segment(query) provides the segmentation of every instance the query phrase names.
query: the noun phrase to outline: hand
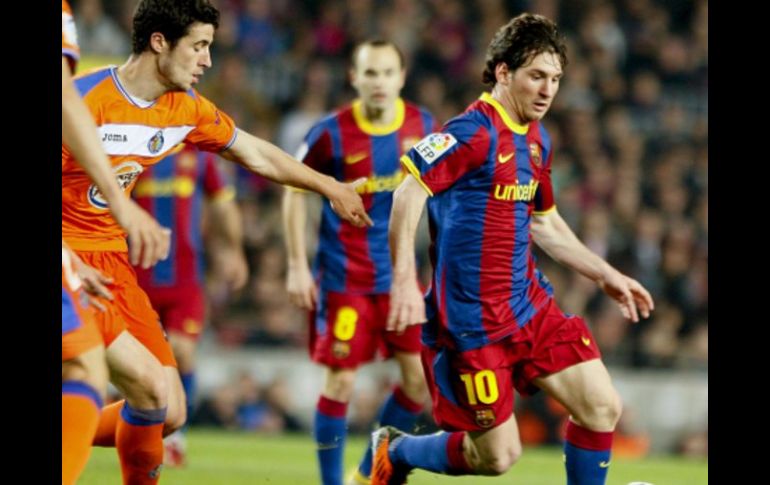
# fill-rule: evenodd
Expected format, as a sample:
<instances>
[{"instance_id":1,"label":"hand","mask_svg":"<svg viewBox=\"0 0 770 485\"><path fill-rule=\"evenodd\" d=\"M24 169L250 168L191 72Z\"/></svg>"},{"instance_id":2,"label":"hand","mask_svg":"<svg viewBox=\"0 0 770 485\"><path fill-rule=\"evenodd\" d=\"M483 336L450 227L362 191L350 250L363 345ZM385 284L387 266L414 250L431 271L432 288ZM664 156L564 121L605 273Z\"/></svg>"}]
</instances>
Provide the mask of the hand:
<instances>
[{"instance_id":1,"label":"hand","mask_svg":"<svg viewBox=\"0 0 770 485\"><path fill-rule=\"evenodd\" d=\"M307 264L303 264L294 265L290 263L287 273L287 279L286 288L291 302L301 308L308 310L314 309L318 298L317 293L317 289Z\"/></svg>"},{"instance_id":2,"label":"hand","mask_svg":"<svg viewBox=\"0 0 770 485\"><path fill-rule=\"evenodd\" d=\"M360 178L350 183L341 183L334 180L335 185L333 190L327 197L330 201L332 209L343 219L358 227L369 226L373 226L373 222L367 214L360 196L355 189L359 186L366 182L366 178Z\"/></svg>"},{"instance_id":3,"label":"hand","mask_svg":"<svg viewBox=\"0 0 770 485\"><path fill-rule=\"evenodd\" d=\"M132 200L126 199L124 203L109 206L116 221L127 233L130 251L130 263L138 266L141 259L141 267L146 269L154 265L159 261L168 258L171 230L160 226L157 221Z\"/></svg>"},{"instance_id":4,"label":"hand","mask_svg":"<svg viewBox=\"0 0 770 485\"><path fill-rule=\"evenodd\" d=\"M74 252L70 252L74 269L83 285L83 289L90 295L89 300L95 306L104 312L104 307L95 297L101 297L109 300L113 300L113 295L106 286L113 283L112 278L103 274L98 270L84 263Z\"/></svg>"},{"instance_id":5,"label":"hand","mask_svg":"<svg viewBox=\"0 0 770 485\"><path fill-rule=\"evenodd\" d=\"M425 310L424 298L415 280L403 283L397 283L395 278L391 287L390 298L390 306L387 321L386 329L389 331L395 331L400 334L410 325L421 324L427 321Z\"/></svg>"},{"instance_id":6,"label":"hand","mask_svg":"<svg viewBox=\"0 0 770 485\"><path fill-rule=\"evenodd\" d=\"M649 292L637 281L611 268L611 271L598 282L600 288L608 295L618 302L623 316L631 320L635 323L639 321L638 313L641 313L642 317L647 318L650 316L650 312L654 309L654 302Z\"/></svg>"},{"instance_id":7,"label":"hand","mask_svg":"<svg viewBox=\"0 0 770 485\"><path fill-rule=\"evenodd\" d=\"M234 250L228 249L224 249L215 260L218 260L219 269L218 273L231 291L237 291L244 287L248 279L249 274L248 265L244 254L241 249Z\"/></svg>"}]
</instances>

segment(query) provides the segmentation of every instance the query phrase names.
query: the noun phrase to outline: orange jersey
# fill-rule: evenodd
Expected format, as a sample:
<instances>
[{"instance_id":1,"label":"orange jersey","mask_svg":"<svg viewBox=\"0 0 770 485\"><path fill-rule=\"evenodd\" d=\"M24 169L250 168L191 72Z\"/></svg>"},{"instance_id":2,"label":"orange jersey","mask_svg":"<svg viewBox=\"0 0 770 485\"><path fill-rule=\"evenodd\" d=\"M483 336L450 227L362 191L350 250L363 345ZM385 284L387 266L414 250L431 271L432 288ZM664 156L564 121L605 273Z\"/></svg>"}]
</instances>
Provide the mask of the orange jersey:
<instances>
[{"instance_id":1,"label":"orange jersey","mask_svg":"<svg viewBox=\"0 0 770 485\"><path fill-rule=\"evenodd\" d=\"M62 56L67 57L72 71L74 72L76 64L79 58L79 48L77 42L77 35L76 28L71 9L66 0L62 0Z\"/></svg>"},{"instance_id":2,"label":"orange jersey","mask_svg":"<svg viewBox=\"0 0 770 485\"><path fill-rule=\"evenodd\" d=\"M115 66L88 72L74 80L96 123L103 148L109 157L120 186L129 194L145 167L155 164L170 153L180 142L187 141L203 151L218 152L226 149L235 141L236 131L233 119L218 110L216 106L193 89L186 92L167 92L151 103L131 97L119 82ZM64 145L62 145L62 236L72 249L78 251L127 251L124 231L117 224L109 212L105 199Z\"/></svg>"}]
</instances>

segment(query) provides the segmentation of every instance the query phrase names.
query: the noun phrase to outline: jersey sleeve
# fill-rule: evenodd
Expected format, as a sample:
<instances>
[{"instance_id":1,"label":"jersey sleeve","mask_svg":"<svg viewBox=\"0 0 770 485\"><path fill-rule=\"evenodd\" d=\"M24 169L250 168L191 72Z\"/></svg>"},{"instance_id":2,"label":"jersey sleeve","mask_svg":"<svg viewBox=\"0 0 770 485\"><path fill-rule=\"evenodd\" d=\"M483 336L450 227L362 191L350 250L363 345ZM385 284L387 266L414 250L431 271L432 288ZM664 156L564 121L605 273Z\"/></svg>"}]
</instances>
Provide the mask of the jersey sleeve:
<instances>
[{"instance_id":1,"label":"jersey sleeve","mask_svg":"<svg viewBox=\"0 0 770 485\"><path fill-rule=\"evenodd\" d=\"M197 121L196 126L188 135L186 140L195 145L202 151L217 153L229 148L235 140L237 133L234 121L225 113L221 111L210 101L195 91L197 110Z\"/></svg>"},{"instance_id":2,"label":"jersey sleeve","mask_svg":"<svg viewBox=\"0 0 770 485\"><path fill-rule=\"evenodd\" d=\"M232 200L235 195L235 189L227 182L225 177L220 168L218 167L215 155L210 153L203 153L201 156L203 157L202 186L204 192L209 199L216 200Z\"/></svg>"},{"instance_id":3,"label":"jersey sleeve","mask_svg":"<svg viewBox=\"0 0 770 485\"><path fill-rule=\"evenodd\" d=\"M401 162L413 176L417 179L430 195L435 195L446 190L467 173L480 167L488 157L491 140L488 129L477 120L469 116L462 116L449 121L442 131L432 133L419 142L401 158Z\"/></svg>"},{"instance_id":4,"label":"jersey sleeve","mask_svg":"<svg viewBox=\"0 0 770 485\"><path fill-rule=\"evenodd\" d=\"M332 159L332 146L330 134L323 123L319 123L312 128L305 137L302 145L297 152L296 156L301 162L317 171L327 174L331 173Z\"/></svg>"}]
</instances>

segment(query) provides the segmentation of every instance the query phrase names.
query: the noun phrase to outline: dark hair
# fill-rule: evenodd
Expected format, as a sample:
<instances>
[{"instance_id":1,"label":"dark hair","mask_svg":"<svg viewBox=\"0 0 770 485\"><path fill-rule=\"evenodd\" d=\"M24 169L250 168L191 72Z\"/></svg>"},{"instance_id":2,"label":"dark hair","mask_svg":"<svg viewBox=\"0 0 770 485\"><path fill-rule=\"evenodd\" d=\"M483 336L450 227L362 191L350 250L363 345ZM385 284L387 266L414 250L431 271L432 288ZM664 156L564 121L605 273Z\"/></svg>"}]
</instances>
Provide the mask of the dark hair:
<instances>
[{"instance_id":1,"label":"dark hair","mask_svg":"<svg viewBox=\"0 0 770 485\"><path fill-rule=\"evenodd\" d=\"M218 28L219 12L208 0L142 0L137 7L133 16L132 49L133 54L140 54L148 48L151 35L156 32L160 32L171 43L172 47L176 45L177 41L188 33L189 27L196 22L213 25L215 29Z\"/></svg>"},{"instance_id":2,"label":"dark hair","mask_svg":"<svg viewBox=\"0 0 770 485\"><path fill-rule=\"evenodd\" d=\"M505 63L512 72L529 62L534 57L544 52L550 52L559 56L562 70L567 66L566 47L564 38L560 33L555 23L546 17L536 14L524 13L515 17L497 31L486 52L485 61L485 67L482 77L483 83L492 85L496 84L495 68L501 62Z\"/></svg>"},{"instance_id":3,"label":"dark hair","mask_svg":"<svg viewBox=\"0 0 770 485\"><path fill-rule=\"evenodd\" d=\"M390 41L382 39L370 39L372 40L367 40L360 43L353 49L350 60L352 68L356 66L356 60L359 52L364 46L377 47L392 47L397 52L399 59L401 68L405 68L405 60L404 55L400 48L397 45Z\"/></svg>"}]
</instances>

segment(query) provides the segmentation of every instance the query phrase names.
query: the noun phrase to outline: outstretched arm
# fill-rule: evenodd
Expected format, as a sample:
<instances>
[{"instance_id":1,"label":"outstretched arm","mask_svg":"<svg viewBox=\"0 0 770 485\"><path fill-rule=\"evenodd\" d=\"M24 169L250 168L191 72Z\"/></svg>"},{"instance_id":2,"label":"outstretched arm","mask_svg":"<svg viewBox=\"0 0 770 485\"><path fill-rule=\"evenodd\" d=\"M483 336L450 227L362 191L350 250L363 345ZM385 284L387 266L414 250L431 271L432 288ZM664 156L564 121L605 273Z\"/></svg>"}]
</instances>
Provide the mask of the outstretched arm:
<instances>
[{"instance_id":1,"label":"outstretched arm","mask_svg":"<svg viewBox=\"0 0 770 485\"><path fill-rule=\"evenodd\" d=\"M552 258L559 263L575 270L597 283L602 290L617 301L624 316L638 323L640 313L645 318L649 317L650 311L654 310L654 303L650 294L639 282L621 273L600 257L591 251L581 242L555 208L545 213L533 215L532 232L534 242Z\"/></svg>"},{"instance_id":2,"label":"outstretched arm","mask_svg":"<svg viewBox=\"0 0 770 485\"><path fill-rule=\"evenodd\" d=\"M239 130L236 139L230 148L221 153L224 157L241 164L250 170L276 182L320 193L329 199L333 208L340 217L357 226L372 225L372 221L366 213L361 199L354 189L366 179L360 179L352 183L345 184L339 182L332 177L324 175L302 164L271 143Z\"/></svg>"},{"instance_id":3,"label":"outstretched arm","mask_svg":"<svg viewBox=\"0 0 770 485\"><path fill-rule=\"evenodd\" d=\"M424 301L418 285L415 255L415 237L420 218L428 196L426 191L414 176L408 175L394 193L388 234L393 271L390 299L390 309L387 321L387 329L401 332L409 325L420 324L426 321Z\"/></svg>"}]
</instances>

